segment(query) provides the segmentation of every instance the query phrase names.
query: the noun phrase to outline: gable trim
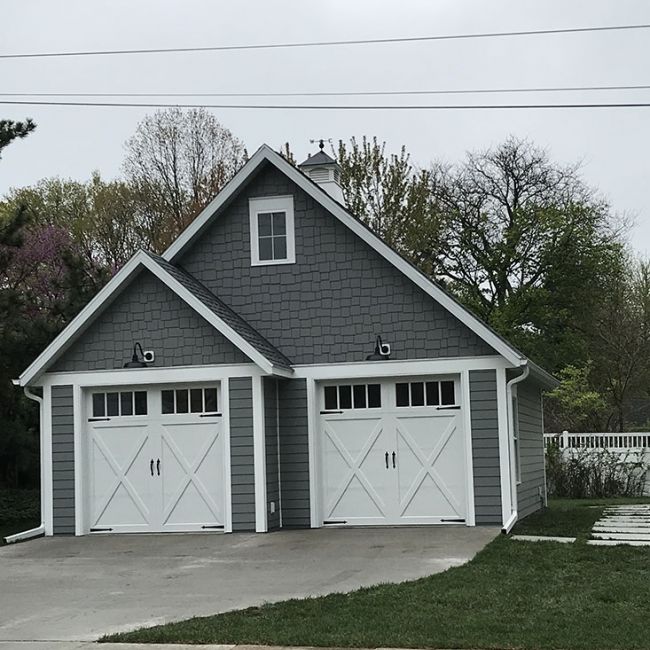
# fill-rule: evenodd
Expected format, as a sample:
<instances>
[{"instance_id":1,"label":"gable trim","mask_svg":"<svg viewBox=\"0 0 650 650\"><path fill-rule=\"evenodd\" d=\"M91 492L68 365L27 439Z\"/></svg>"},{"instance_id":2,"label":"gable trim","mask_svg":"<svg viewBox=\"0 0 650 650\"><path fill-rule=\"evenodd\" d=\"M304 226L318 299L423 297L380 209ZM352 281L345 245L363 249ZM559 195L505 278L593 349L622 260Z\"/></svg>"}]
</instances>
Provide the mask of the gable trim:
<instances>
[{"instance_id":1,"label":"gable trim","mask_svg":"<svg viewBox=\"0 0 650 650\"><path fill-rule=\"evenodd\" d=\"M267 145L262 145L249 160L214 199L163 254L163 259L171 262L197 237L213 216L218 211L237 193L239 189L254 173L262 162L268 161L351 230L367 244L455 317L512 364L516 366L524 365L528 360L523 356L490 328L395 251L357 219L350 214L345 208Z\"/></svg>"},{"instance_id":2,"label":"gable trim","mask_svg":"<svg viewBox=\"0 0 650 650\"><path fill-rule=\"evenodd\" d=\"M131 259L81 311L23 373L19 376L19 384L24 387L34 381L58 355L65 351L72 343L74 339L94 318L109 299L114 296L143 266L161 281L196 312L244 353L260 368L266 373L284 376L292 376L292 371L278 368L223 320L213 312L179 282L143 251L139 251Z\"/></svg>"}]
</instances>

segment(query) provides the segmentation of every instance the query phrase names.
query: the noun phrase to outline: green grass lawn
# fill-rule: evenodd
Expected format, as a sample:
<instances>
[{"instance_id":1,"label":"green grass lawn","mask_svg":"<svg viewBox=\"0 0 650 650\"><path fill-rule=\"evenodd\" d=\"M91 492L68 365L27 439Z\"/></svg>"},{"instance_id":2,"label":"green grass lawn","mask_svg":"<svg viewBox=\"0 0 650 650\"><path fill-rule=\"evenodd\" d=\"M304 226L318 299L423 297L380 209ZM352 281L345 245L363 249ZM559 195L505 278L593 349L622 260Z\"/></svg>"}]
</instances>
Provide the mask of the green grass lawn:
<instances>
[{"instance_id":1,"label":"green grass lawn","mask_svg":"<svg viewBox=\"0 0 650 650\"><path fill-rule=\"evenodd\" d=\"M4 489L0 491L0 546L4 545L4 537L36 527L40 524L40 494L38 490Z\"/></svg>"},{"instance_id":2,"label":"green grass lawn","mask_svg":"<svg viewBox=\"0 0 650 650\"><path fill-rule=\"evenodd\" d=\"M609 505L623 505L629 503L650 503L650 498L646 499L619 498L606 500L600 499L560 499L550 500L548 509L542 512L534 514L517 523L512 531L513 534L581 537L587 537L595 521L600 518L605 507Z\"/></svg>"},{"instance_id":3,"label":"green grass lawn","mask_svg":"<svg viewBox=\"0 0 650 650\"><path fill-rule=\"evenodd\" d=\"M613 650L650 648L650 548L630 547L590 547L583 540L605 504L594 502L558 501L544 514L519 525L520 531L548 534L577 535L582 539L574 544L518 542L501 535L466 565L416 581L365 588L351 593L278 603L106 637L103 641L295 645L349 647L496 648Z\"/></svg>"}]
</instances>

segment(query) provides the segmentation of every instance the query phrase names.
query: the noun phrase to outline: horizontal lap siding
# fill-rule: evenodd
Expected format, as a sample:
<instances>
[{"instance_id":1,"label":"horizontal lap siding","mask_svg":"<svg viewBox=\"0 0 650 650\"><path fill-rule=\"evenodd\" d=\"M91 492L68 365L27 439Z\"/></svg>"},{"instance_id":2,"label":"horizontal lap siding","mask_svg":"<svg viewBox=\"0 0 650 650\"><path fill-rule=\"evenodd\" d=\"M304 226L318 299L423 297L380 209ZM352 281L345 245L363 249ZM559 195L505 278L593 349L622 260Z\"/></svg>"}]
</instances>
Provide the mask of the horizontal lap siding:
<instances>
[{"instance_id":1,"label":"horizontal lap siding","mask_svg":"<svg viewBox=\"0 0 650 650\"><path fill-rule=\"evenodd\" d=\"M517 487L517 505L519 518L524 517L541 508L543 503L540 493L540 487L545 494L542 405L541 389L531 382L523 382L517 385L517 398L519 425L519 438L520 472L521 482Z\"/></svg>"},{"instance_id":2,"label":"horizontal lap siding","mask_svg":"<svg viewBox=\"0 0 650 650\"><path fill-rule=\"evenodd\" d=\"M283 528L309 528L311 524L310 511L309 462L307 394L306 380L281 380L278 385L279 391L280 426L280 469L281 483L282 523Z\"/></svg>"},{"instance_id":3,"label":"horizontal lap siding","mask_svg":"<svg viewBox=\"0 0 650 650\"><path fill-rule=\"evenodd\" d=\"M73 386L53 386L51 398L52 431L53 519L53 534L75 534L75 496L74 481L75 477L74 456L74 433Z\"/></svg>"},{"instance_id":4,"label":"horizontal lap siding","mask_svg":"<svg viewBox=\"0 0 650 650\"><path fill-rule=\"evenodd\" d=\"M272 378L264 378L264 410L266 454L267 520L269 530L275 530L280 527L279 486L278 441L277 380ZM271 513L271 502L275 502L275 512Z\"/></svg>"},{"instance_id":5,"label":"horizontal lap siding","mask_svg":"<svg viewBox=\"0 0 650 650\"><path fill-rule=\"evenodd\" d=\"M470 371L470 405L472 436L472 453L474 472L475 517L477 524L502 524L499 443L496 371L492 370Z\"/></svg>"},{"instance_id":6,"label":"horizontal lap siding","mask_svg":"<svg viewBox=\"0 0 650 650\"><path fill-rule=\"evenodd\" d=\"M252 394L252 378L230 378L229 388L231 465L232 513L232 531L255 531L255 488L254 465L253 411Z\"/></svg>"}]
</instances>

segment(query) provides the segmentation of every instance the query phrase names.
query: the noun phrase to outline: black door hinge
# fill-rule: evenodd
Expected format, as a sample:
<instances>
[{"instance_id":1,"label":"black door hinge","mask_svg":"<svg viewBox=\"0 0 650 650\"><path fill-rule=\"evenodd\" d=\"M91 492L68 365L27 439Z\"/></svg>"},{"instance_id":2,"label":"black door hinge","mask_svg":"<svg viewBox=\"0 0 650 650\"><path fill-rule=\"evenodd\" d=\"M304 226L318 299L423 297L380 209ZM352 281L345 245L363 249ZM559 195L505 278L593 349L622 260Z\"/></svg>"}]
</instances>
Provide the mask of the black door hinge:
<instances>
[{"instance_id":1,"label":"black door hinge","mask_svg":"<svg viewBox=\"0 0 650 650\"><path fill-rule=\"evenodd\" d=\"M111 532L114 530L111 528L89 528L90 532Z\"/></svg>"},{"instance_id":2,"label":"black door hinge","mask_svg":"<svg viewBox=\"0 0 650 650\"><path fill-rule=\"evenodd\" d=\"M205 530L210 529L224 529L224 526L222 525L203 525L201 528Z\"/></svg>"},{"instance_id":3,"label":"black door hinge","mask_svg":"<svg viewBox=\"0 0 650 650\"><path fill-rule=\"evenodd\" d=\"M204 413L199 416L200 417L204 418L209 417L222 417L222 413Z\"/></svg>"},{"instance_id":4,"label":"black door hinge","mask_svg":"<svg viewBox=\"0 0 650 650\"><path fill-rule=\"evenodd\" d=\"M325 521L324 520L323 525L338 525L347 524L347 521L343 520L338 521L336 520L333 520L329 521Z\"/></svg>"},{"instance_id":5,"label":"black door hinge","mask_svg":"<svg viewBox=\"0 0 650 650\"><path fill-rule=\"evenodd\" d=\"M101 417L103 418L97 417L99 418L88 418L88 422L111 421L111 418L107 417Z\"/></svg>"}]
</instances>

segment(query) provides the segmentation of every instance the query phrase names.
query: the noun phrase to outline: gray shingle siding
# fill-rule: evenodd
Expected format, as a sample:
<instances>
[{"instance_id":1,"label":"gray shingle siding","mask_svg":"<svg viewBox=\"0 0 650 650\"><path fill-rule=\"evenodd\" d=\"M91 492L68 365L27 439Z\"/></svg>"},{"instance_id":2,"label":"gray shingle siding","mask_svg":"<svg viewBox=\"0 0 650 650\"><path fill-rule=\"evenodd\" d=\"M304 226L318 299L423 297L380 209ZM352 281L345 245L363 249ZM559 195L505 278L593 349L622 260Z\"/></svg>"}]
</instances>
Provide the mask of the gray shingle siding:
<instances>
[{"instance_id":1,"label":"gray shingle siding","mask_svg":"<svg viewBox=\"0 0 650 650\"><path fill-rule=\"evenodd\" d=\"M293 379L278 381L280 420L280 459L282 522L283 528L309 528L311 523L310 514L309 463L307 395L306 379Z\"/></svg>"},{"instance_id":2,"label":"gray shingle siding","mask_svg":"<svg viewBox=\"0 0 650 650\"><path fill-rule=\"evenodd\" d=\"M489 346L281 173L267 163L224 212L177 262L246 320L272 344L296 364L361 361L372 351L376 333L392 345L393 359L487 355L496 354ZM296 264L251 267L248 200L254 196L294 195Z\"/></svg>"},{"instance_id":3,"label":"gray shingle siding","mask_svg":"<svg viewBox=\"0 0 650 650\"><path fill-rule=\"evenodd\" d=\"M543 433L542 399L541 389L531 381L525 381L517 385L517 406L519 422L519 442L520 474L521 482L517 487L517 506L519 518L523 518L541 508L544 502L540 496L540 489L545 492Z\"/></svg>"},{"instance_id":4,"label":"gray shingle siding","mask_svg":"<svg viewBox=\"0 0 650 650\"><path fill-rule=\"evenodd\" d=\"M151 273L145 270L140 273L106 310L52 367L50 371L79 371L121 368L125 361L130 360L134 343L139 341L145 349L153 349L156 355L155 367L227 363L249 363L250 359L208 323Z\"/></svg>"},{"instance_id":5,"label":"gray shingle siding","mask_svg":"<svg viewBox=\"0 0 650 650\"><path fill-rule=\"evenodd\" d=\"M255 495L254 462L253 406L252 399L252 381L250 377L230 379L229 386L231 469L232 491L232 531L255 531Z\"/></svg>"},{"instance_id":6,"label":"gray shingle siding","mask_svg":"<svg viewBox=\"0 0 650 650\"><path fill-rule=\"evenodd\" d=\"M477 524L502 524L498 422L496 371L491 370L470 371L470 405L472 433L472 454L474 473L475 517Z\"/></svg>"},{"instance_id":7,"label":"gray shingle siding","mask_svg":"<svg viewBox=\"0 0 650 650\"><path fill-rule=\"evenodd\" d=\"M73 386L52 386L52 438L53 514L53 534L75 534L75 497L74 482L75 478L74 457L74 425L73 402Z\"/></svg>"},{"instance_id":8,"label":"gray shingle siding","mask_svg":"<svg viewBox=\"0 0 650 650\"><path fill-rule=\"evenodd\" d=\"M277 379L266 377L263 379L264 397L265 445L266 459L267 514L268 530L277 530L280 526L279 462L278 447L278 402ZM271 502L275 503L275 513L271 512Z\"/></svg>"}]
</instances>

